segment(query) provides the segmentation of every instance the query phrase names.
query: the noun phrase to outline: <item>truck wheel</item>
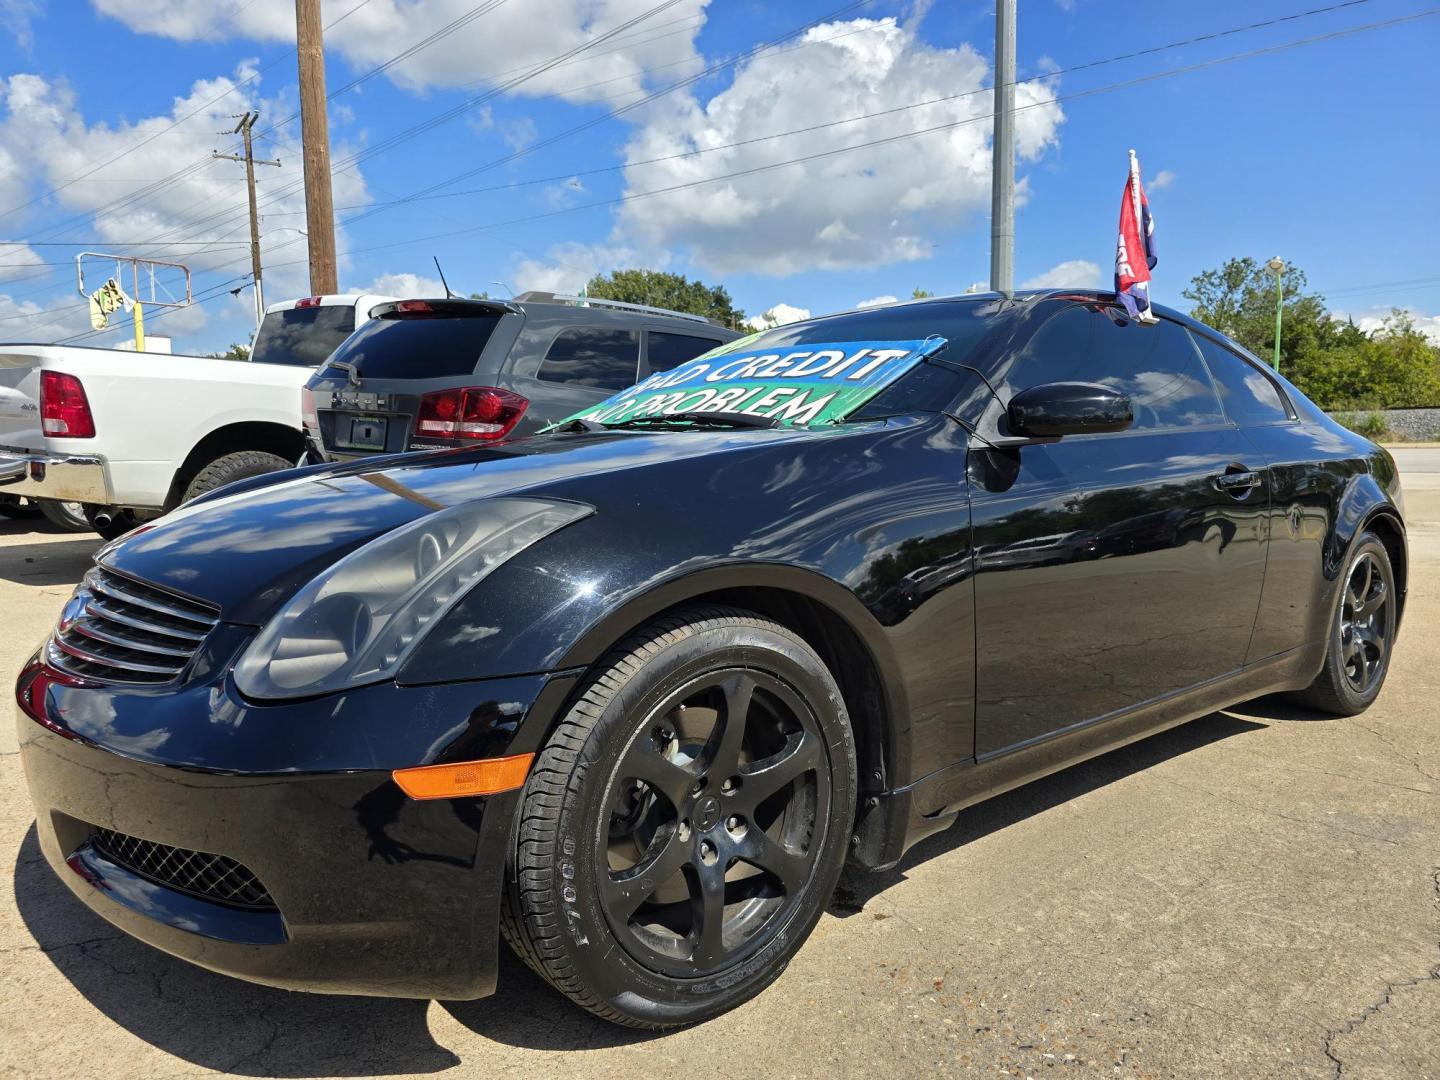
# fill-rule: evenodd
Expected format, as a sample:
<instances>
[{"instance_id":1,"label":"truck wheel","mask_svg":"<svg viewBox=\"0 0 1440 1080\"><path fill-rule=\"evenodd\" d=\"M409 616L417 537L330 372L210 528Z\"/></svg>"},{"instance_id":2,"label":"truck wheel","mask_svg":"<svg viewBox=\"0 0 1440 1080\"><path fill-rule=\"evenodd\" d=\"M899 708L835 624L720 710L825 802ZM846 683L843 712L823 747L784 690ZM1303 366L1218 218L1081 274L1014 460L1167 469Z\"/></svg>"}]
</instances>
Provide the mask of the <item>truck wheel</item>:
<instances>
[{"instance_id":1,"label":"truck wheel","mask_svg":"<svg viewBox=\"0 0 1440 1080\"><path fill-rule=\"evenodd\" d=\"M501 931L530 967L582 1007L620 1025L658 1030L708 1019L747 1001L777 978L813 928L834 888L848 848L858 778L849 720L833 676L810 646L787 628L751 612L703 606L660 618L638 631L606 657L540 752L526 784L508 866Z\"/></svg>"},{"instance_id":2,"label":"truck wheel","mask_svg":"<svg viewBox=\"0 0 1440 1080\"><path fill-rule=\"evenodd\" d=\"M236 451L219 456L204 466L192 477L183 494L182 503L236 481L294 467L292 462L275 454L259 451Z\"/></svg>"},{"instance_id":3,"label":"truck wheel","mask_svg":"<svg viewBox=\"0 0 1440 1080\"><path fill-rule=\"evenodd\" d=\"M47 500L36 500L36 504L43 515L51 524L64 531L71 532L92 532L92 526L86 517L83 504L76 502L65 502L45 499Z\"/></svg>"}]
</instances>

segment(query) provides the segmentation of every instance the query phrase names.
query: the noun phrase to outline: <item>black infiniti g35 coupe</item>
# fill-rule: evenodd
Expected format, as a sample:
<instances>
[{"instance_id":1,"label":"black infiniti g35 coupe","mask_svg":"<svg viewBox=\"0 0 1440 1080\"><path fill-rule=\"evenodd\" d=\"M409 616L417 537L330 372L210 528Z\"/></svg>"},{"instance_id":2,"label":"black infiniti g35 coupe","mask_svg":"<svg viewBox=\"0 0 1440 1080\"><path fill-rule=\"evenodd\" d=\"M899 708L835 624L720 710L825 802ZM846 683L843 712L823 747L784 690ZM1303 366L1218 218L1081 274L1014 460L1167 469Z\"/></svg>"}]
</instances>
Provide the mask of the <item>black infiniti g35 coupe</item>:
<instances>
[{"instance_id":1,"label":"black infiniti g35 coupe","mask_svg":"<svg viewBox=\"0 0 1440 1080\"><path fill-rule=\"evenodd\" d=\"M691 368L651 376L660 406L607 405L529 439L277 473L226 487L106 547L18 681L22 753L45 857L77 897L131 935L213 970L277 986L317 991L461 999L494 991L500 936L565 996L618 1024L660 1029L708 1018L741 1003L775 980L816 923L844 864L883 869L970 804L1083 759L1246 699L1287 690L1321 713L1358 714L1381 690L1404 602L1407 560L1399 481L1387 452L1334 423L1281 378L1215 331L1162 308L1154 326L1128 321L1109 294L1046 292L925 301L793 323L708 353L712 378L768 378L768 389L713 392ZM893 378L862 393L803 405L784 381L803 372L857 377L898 356Z\"/></svg>"}]
</instances>

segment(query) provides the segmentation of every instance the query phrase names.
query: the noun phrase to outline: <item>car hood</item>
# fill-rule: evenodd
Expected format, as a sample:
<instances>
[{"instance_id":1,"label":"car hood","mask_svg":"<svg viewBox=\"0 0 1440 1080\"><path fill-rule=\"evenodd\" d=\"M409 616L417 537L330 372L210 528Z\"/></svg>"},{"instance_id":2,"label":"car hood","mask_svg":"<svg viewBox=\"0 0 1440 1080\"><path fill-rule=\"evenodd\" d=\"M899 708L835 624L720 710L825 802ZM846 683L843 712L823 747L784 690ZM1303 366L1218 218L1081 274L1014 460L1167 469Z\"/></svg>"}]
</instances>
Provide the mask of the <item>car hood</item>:
<instances>
[{"instance_id":1,"label":"car hood","mask_svg":"<svg viewBox=\"0 0 1440 1080\"><path fill-rule=\"evenodd\" d=\"M183 508L133 532L100 552L97 561L111 569L219 606L224 621L259 625L301 586L350 551L414 519L464 502L519 492L536 494L564 482L568 498L575 498L574 480L599 474L640 469L683 459L772 447L779 441L824 437L821 433L791 429L733 431L611 432L533 437L487 448L375 458L339 466L277 474Z\"/></svg>"}]
</instances>

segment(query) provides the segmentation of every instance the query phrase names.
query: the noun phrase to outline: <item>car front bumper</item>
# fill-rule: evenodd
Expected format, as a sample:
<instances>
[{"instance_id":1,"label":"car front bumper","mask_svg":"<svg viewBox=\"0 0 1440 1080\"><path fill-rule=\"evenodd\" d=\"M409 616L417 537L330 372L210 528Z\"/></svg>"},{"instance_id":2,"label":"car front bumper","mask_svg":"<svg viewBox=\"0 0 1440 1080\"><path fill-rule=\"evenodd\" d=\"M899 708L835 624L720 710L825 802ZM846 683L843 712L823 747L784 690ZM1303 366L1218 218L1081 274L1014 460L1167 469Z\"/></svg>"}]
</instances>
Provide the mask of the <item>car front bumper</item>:
<instances>
[{"instance_id":1,"label":"car front bumper","mask_svg":"<svg viewBox=\"0 0 1440 1080\"><path fill-rule=\"evenodd\" d=\"M107 505L112 502L105 463L101 457L90 455L72 455L0 451L0 494L18 495L33 498Z\"/></svg>"},{"instance_id":2,"label":"car front bumper","mask_svg":"<svg viewBox=\"0 0 1440 1080\"><path fill-rule=\"evenodd\" d=\"M414 801L405 796L390 777L400 743L377 732L376 724L402 729L417 714L422 728L448 712L457 752L478 754L500 744L515 745L522 721L561 691L554 679L540 676L429 688L371 687L317 702L239 710L222 685L159 696L117 693L114 688L50 686L45 725L17 710L21 750L43 855L69 889L97 914L138 939L211 970L274 986L320 992L449 999L484 997L495 988L504 861L520 790L479 798ZM222 856L257 877L273 903L266 907L228 903L172 871L211 854ZM165 872L106 846L103 831L178 850ZM240 772L144 759L165 749L190 758L230 756L250 767ZM276 734L306 723L332 735L347 732L339 750L313 751L325 735L302 731L286 745ZM213 738L214 750L197 752L205 740L172 737L176 719ZM296 768L257 768L257 755L279 753L299 763Z\"/></svg>"}]
</instances>

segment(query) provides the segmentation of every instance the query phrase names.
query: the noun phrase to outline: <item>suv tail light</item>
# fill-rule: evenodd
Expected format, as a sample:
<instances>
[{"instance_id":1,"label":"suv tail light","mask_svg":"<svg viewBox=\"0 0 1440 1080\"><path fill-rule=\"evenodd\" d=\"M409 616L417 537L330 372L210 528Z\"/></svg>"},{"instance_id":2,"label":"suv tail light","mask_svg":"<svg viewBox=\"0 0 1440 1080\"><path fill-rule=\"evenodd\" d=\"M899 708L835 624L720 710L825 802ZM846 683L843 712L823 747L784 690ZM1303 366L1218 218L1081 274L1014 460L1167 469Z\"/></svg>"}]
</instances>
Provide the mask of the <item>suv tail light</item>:
<instances>
[{"instance_id":1,"label":"suv tail light","mask_svg":"<svg viewBox=\"0 0 1440 1080\"><path fill-rule=\"evenodd\" d=\"M442 390L425 394L420 400L414 435L463 440L500 440L514 429L528 406L528 399L510 391L492 387L473 387Z\"/></svg>"},{"instance_id":2,"label":"suv tail light","mask_svg":"<svg viewBox=\"0 0 1440 1080\"><path fill-rule=\"evenodd\" d=\"M50 436L73 438L90 438L96 435L92 413L82 384L75 375L42 369L40 391L40 410L43 434Z\"/></svg>"}]
</instances>

